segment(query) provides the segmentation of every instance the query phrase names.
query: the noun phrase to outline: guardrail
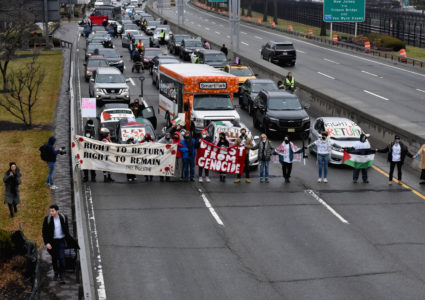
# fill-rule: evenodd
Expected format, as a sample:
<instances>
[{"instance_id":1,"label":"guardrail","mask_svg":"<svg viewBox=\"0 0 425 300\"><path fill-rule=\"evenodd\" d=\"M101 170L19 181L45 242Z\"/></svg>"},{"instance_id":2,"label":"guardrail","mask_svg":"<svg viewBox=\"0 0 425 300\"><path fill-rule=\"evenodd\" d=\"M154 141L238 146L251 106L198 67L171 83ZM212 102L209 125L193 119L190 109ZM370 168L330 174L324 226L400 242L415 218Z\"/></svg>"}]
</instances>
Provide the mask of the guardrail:
<instances>
[{"instance_id":1,"label":"guardrail","mask_svg":"<svg viewBox=\"0 0 425 300\"><path fill-rule=\"evenodd\" d=\"M247 23L259 27L265 28L276 31L282 32L289 35L293 35L304 39L308 39L314 41L324 44L328 46L335 47L345 48L353 51L360 52L365 55L377 56L386 59L406 64L421 68L425 67L425 61L414 59L415 58L404 57L383 51L375 49L371 49L366 53L366 48L358 45L341 41L336 41L331 40L327 37L316 36L310 37L305 33L297 32L282 28L278 27L274 27L270 24L266 23L262 23L260 24L256 22L251 20L241 19L241 22ZM206 9L193 3L193 1L188 2L193 6L202 10L222 16L228 17L228 14Z\"/></svg>"}]
</instances>

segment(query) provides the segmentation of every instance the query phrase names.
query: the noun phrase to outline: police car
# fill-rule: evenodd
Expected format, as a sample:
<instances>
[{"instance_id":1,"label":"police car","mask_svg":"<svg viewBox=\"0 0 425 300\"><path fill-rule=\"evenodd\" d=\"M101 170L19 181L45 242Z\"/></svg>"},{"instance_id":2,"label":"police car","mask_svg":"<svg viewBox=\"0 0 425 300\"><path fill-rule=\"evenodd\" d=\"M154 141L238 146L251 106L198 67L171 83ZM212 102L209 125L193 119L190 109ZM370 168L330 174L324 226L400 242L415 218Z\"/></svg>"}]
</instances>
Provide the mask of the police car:
<instances>
[{"instance_id":1,"label":"police car","mask_svg":"<svg viewBox=\"0 0 425 300\"><path fill-rule=\"evenodd\" d=\"M240 132L242 128L246 129L247 136L252 139L254 147L259 140L259 136L252 137L252 134L248 128L244 124L237 121L232 120L230 121L211 121L207 127L201 132L201 137L205 132L215 143L218 141L219 135L222 131L225 133L231 147L235 143L236 139L242 134ZM250 168L255 168L259 165L258 158L258 150L250 150L249 164Z\"/></svg>"},{"instance_id":2,"label":"police car","mask_svg":"<svg viewBox=\"0 0 425 300\"><path fill-rule=\"evenodd\" d=\"M328 138L337 145L342 148L332 147L330 159L330 163L335 164L343 164L343 148L347 148L352 147L355 143L359 141L361 133L364 133L360 127L353 121L346 118L336 117L318 117L314 122L310 131L309 140L309 144L321 138L322 132L326 131L328 134ZM312 147L311 152L316 153L315 147ZM370 136L367 133L366 136Z\"/></svg>"}]
</instances>

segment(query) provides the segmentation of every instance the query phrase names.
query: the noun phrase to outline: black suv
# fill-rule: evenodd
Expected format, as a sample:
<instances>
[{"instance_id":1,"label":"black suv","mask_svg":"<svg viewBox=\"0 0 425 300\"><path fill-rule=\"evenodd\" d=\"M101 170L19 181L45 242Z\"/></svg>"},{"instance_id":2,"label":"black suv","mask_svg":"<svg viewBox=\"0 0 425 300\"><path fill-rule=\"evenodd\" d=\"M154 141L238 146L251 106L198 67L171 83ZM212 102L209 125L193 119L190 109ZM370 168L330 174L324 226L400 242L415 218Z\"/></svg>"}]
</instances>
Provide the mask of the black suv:
<instances>
[{"instance_id":1,"label":"black suv","mask_svg":"<svg viewBox=\"0 0 425 300\"><path fill-rule=\"evenodd\" d=\"M202 64L206 64L216 68L222 69L229 63L224 53L218 50L199 49L199 50L194 51L194 55L198 57L199 59L199 63Z\"/></svg>"},{"instance_id":2,"label":"black suv","mask_svg":"<svg viewBox=\"0 0 425 300\"><path fill-rule=\"evenodd\" d=\"M249 115L253 116L253 106L254 100L258 94L261 90L272 91L277 91L279 90L275 82L270 79L247 79L243 85L241 86L239 98L239 104L243 110L244 109L248 111Z\"/></svg>"},{"instance_id":3,"label":"black suv","mask_svg":"<svg viewBox=\"0 0 425 300\"><path fill-rule=\"evenodd\" d=\"M183 39L190 39L190 36L185 34L173 34L170 38L168 42L168 48L170 53L175 55L179 55L180 45Z\"/></svg>"},{"instance_id":4,"label":"black suv","mask_svg":"<svg viewBox=\"0 0 425 300\"><path fill-rule=\"evenodd\" d=\"M292 42L286 41L288 42L282 42L270 41L262 47L261 51L261 55L263 59L267 60L272 63L283 64L289 64L290 66L294 66L296 61L296 51Z\"/></svg>"},{"instance_id":5,"label":"black suv","mask_svg":"<svg viewBox=\"0 0 425 300\"><path fill-rule=\"evenodd\" d=\"M283 91L269 91L261 90L254 101L254 106L253 121L254 127L258 128L262 127L267 135L274 133L297 134L306 137L309 135L310 125L310 119L306 111L305 111L296 95Z\"/></svg>"},{"instance_id":6,"label":"black suv","mask_svg":"<svg viewBox=\"0 0 425 300\"><path fill-rule=\"evenodd\" d=\"M195 51L198 49L202 49L203 47L201 40L197 39L183 39L180 46L179 53L180 58L185 61L188 60L190 60L190 55Z\"/></svg>"}]
</instances>

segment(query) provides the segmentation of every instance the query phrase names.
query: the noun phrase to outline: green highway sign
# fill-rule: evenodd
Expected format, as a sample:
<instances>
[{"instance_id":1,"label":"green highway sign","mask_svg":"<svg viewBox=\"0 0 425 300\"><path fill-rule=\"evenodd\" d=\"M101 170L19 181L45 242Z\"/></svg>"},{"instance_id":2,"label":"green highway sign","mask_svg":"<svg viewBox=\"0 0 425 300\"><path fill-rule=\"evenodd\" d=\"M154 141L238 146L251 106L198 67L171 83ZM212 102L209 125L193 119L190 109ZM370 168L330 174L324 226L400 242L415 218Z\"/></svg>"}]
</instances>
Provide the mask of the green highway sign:
<instances>
[{"instance_id":1,"label":"green highway sign","mask_svg":"<svg viewBox=\"0 0 425 300\"><path fill-rule=\"evenodd\" d=\"M323 11L323 20L326 22L364 22L365 18L365 0L324 0Z\"/></svg>"}]
</instances>

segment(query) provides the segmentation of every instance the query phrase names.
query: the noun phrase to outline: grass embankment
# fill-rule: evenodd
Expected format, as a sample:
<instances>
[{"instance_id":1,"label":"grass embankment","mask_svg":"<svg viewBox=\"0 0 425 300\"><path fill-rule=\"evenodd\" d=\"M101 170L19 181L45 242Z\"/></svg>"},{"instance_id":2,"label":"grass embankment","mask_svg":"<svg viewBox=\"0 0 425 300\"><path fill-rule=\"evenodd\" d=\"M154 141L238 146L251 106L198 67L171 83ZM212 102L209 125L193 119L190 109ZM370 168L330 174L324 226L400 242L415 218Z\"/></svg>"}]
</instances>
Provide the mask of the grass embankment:
<instances>
[{"instance_id":1,"label":"grass embankment","mask_svg":"<svg viewBox=\"0 0 425 300\"><path fill-rule=\"evenodd\" d=\"M53 132L49 130L34 129L30 130L20 130L0 131L0 169L2 179L11 161L16 162L22 173L22 183L20 187L21 203L18 207L18 212L14 219L10 219L7 204L0 211L0 228L7 230L18 230L20 223L26 236L29 240L36 241L38 246L42 246L41 230L43 218L51 201L49 188L44 183L47 176L47 168L45 162L41 161L39 149L40 145L46 142ZM33 108L33 123L37 125L45 125L52 124L61 83L63 58L61 51L53 51L40 52L39 61L46 72L46 77L41 87L39 101ZM30 62L31 58L18 58L10 63L10 71L14 69L23 68ZM0 107L0 121L21 122ZM20 55L29 54L20 51ZM1 192L3 198L4 187Z\"/></svg>"}]
</instances>

